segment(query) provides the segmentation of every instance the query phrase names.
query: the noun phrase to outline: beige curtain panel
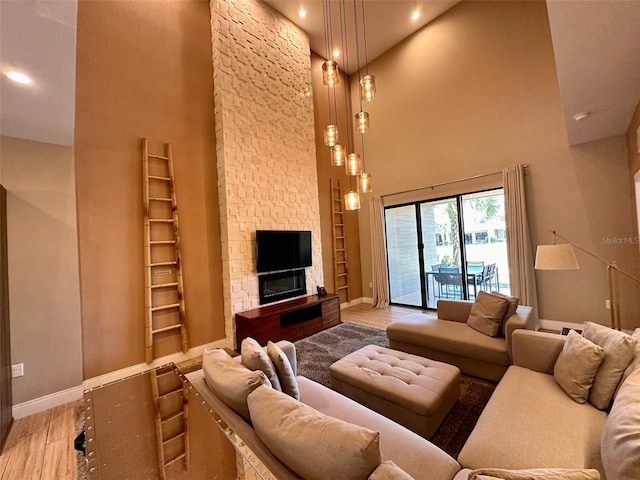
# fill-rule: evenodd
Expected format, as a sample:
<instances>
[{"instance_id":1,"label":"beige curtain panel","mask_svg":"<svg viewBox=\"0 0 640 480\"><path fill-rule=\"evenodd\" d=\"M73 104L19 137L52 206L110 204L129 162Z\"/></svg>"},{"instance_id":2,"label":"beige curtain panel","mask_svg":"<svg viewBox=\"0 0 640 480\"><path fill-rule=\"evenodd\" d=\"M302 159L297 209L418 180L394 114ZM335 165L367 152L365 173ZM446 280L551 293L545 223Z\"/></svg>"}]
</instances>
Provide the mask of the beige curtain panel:
<instances>
[{"instance_id":1,"label":"beige curtain panel","mask_svg":"<svg viewBox=\"0 0 640 480\"><path fill-rule=\"evenodd\" d=\"M521 164L503 168L503 175L508 253L508 260L511 294L519 297L521 304L533 307L534 315L537 315L537 297L533 257L527 213L524 177L524 168Z\"/></svg>"},{"instance_id":2,"label":"beige curtain panel","mask_svg":"<svg viewBox=\"0 0 640 480\"><path fill-rule=\"evenodd\" d=\"M373 301L372 306L379 308L384 308L388 307L390 300L385 241L385 234L383 216L383 208L382 201L380 196L372 196L370 199L370 206L371 218L370 227L371 231L372 251L373 289Z\"/></svg>"}]
</instances>

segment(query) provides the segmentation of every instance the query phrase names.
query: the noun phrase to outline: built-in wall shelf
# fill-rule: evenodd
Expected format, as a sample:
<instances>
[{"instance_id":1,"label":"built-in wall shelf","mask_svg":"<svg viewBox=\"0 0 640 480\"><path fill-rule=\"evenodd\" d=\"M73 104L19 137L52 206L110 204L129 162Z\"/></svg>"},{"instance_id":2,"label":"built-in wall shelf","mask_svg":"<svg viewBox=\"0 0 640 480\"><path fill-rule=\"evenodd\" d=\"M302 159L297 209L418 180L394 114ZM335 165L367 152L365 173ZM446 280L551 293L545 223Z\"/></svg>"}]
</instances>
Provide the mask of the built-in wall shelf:
<instances>
[{"instance_id":1,"label":"built-in wall shelf","mask_svg":"<svg viewBox=\"0 0 640 480\"><path fill-rule=\"evenodd\" d=\"M247 311L236 313L235 317L236 325L236 348L239 349L243 338L251 337L258 341L261 345L265 345L270 340L274 342L281 340L296 341L341 323L340 310L340 301L338 295L328 295L324 296L312 295L285 302L271 305Z\"/></svg>"}]
</instances>

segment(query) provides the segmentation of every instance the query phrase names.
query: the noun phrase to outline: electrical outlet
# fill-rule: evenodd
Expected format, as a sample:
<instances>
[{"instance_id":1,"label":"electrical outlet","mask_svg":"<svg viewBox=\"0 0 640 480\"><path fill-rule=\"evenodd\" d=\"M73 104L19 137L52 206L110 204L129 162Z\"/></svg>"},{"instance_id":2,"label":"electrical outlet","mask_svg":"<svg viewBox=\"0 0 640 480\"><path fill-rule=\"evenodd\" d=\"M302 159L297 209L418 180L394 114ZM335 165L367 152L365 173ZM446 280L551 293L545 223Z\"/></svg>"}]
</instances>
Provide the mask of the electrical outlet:
<instances>
[{"instance_id":1,"label":"electrical outlet","mask_svg":"<svg viewBox=\"0 0 640 480\"><path fill-rule=\"evenodd\" d=\"M606 300L605 301L605 308L608 310L612 309L611 308L610 300L608 299Z\"/></svg>"},{"instance_id":2,"label":"electrical outlet","mask_svg":"<svg viewBox=\"0 0 640 480\"><path fill-rule=\"evenodd\" d=\"M18 364L12 365L12 378L14 378L24 376L24 366L23 362Z\"/></svg>"}]
</instances>

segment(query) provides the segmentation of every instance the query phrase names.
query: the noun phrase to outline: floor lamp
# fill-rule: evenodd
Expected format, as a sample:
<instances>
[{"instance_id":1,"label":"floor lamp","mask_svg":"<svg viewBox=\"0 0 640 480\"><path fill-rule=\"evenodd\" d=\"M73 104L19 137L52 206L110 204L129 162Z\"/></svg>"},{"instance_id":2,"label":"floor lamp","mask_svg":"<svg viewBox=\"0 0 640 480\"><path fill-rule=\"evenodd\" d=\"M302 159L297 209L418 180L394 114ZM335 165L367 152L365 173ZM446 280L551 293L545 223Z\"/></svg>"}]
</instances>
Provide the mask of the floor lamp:
<instances>
[{"instance_id":1,"label":"floor lamp","mask_svg":"<svg viewBox=\"0 0 640 480\"><path fill-rule=\"evenodd\" d=\"M554 241L553 245L538 245L536 255L535 270L565 270L580 269L574 251L574 247L599 261L607 266L607 272L609 292L609 299L611 322L611 327L619 330L621 329L620 316L620 309L618 285L618 273L622 274L640 284L640 279L619 268L616 263L607 261L580 246L557 234L556 230L549 230L554 236ZM556 244L556 238L558 238L568 243Z\"/></svg>"}]
</instances>

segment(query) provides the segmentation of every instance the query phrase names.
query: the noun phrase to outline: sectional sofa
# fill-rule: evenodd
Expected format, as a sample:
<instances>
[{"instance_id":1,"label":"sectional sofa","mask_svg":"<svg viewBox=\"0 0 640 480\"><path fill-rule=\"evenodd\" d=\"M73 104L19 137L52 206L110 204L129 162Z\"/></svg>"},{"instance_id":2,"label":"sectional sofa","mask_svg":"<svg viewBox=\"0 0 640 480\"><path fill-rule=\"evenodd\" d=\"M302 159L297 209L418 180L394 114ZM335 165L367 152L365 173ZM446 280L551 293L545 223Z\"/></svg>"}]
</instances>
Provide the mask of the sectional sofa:
<instances>
[{"instance_id":1,"label":"sectional sofa","mask_svg":"<svg viewBox=\"0 0 640 480\"><path fill-rule=\"evenodd\" d=\"M418 355L457 366L464 373L493 381L499 381L512 363L512 334L518 329L534 329L536 321L531 306L518 306L507 312L499 336L490 336L467 326L467 322L474 302L450 300L439 300L437 304L437 318L420 313L409 314L387 327L387 333L390 348Z\"/></svg>"},{"instance_id":2,"label":"sectional sofa","mask_svg":"<svg viewBox=\"0 0 640 480\"><path fill-rule=\"evenodd\" d=\"M224 359L220 352L206 351L203 360L203 369L189 374L188 379L213 408L278 479L318 478L365 479L486 480L498 478L536 479L613 480L638 480L640 475L640 346L633 339L633 355L615 385L615 398L610 408L598 409L589 401L578 403L567 394L554 375L557 366L571 354L568 337L519 329L512 334L513 365L508 368L458 458L454 459L430 442L399 425L355 402L303 376L294 376L299 400L271 388L265 373L247 369L239 359ZM225 384L239 386L236 398L245 399L244 414L240 413L223 389ZM278 342L293 372L296 368L295 347L288 342ZM253 381L227 375L232 363L254 375ZM596 347L601 363L605 352L609 361L618 357L617 351L610 346L606 348ZM331 432L343 432L342 427L350 433L333 437ZM640 338L640 328L634 336ZM346 444L339 438L349 438Z\"/></svg>"}]
</instances>

